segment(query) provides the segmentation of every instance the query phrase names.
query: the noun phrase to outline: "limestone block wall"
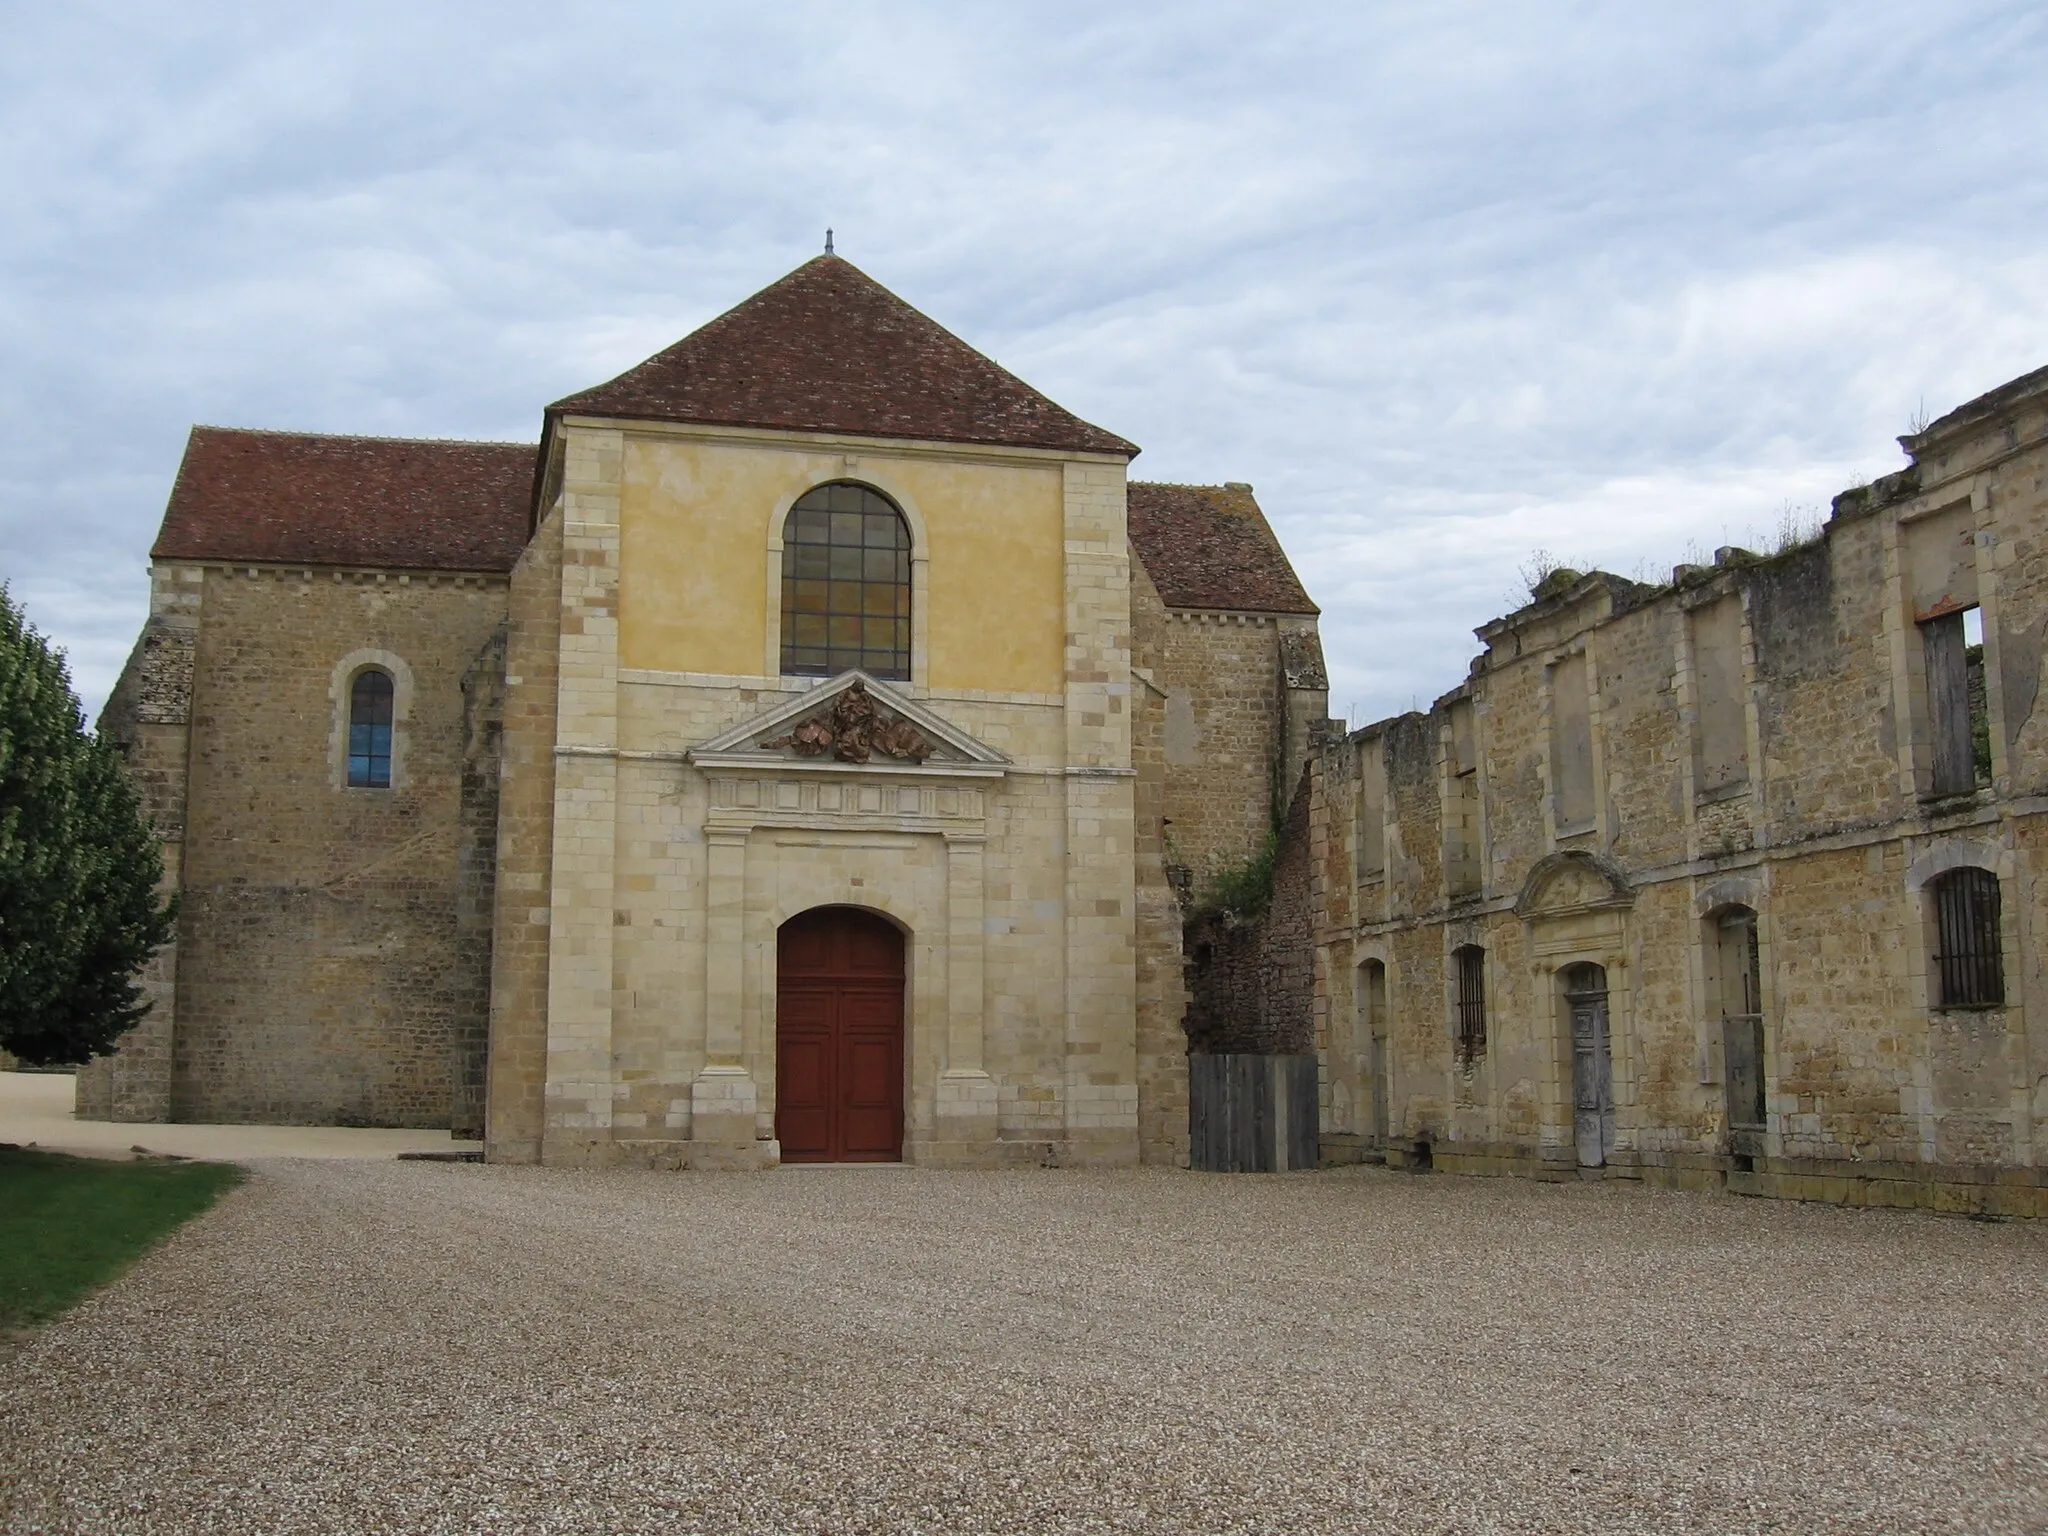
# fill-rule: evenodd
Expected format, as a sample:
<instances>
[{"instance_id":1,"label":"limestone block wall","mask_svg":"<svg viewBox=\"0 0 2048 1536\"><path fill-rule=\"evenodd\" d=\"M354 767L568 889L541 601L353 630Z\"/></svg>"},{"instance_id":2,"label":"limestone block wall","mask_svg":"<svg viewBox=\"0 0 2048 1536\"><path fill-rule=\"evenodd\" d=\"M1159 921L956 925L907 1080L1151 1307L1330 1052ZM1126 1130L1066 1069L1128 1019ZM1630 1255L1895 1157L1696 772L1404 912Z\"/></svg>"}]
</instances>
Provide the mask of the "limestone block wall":
<instances>
[{"instance_id":1,"label":"limestone block wall","mask_svg":"<svg viewBox=\"0 0 2048 1536\"><path fill-rule=\"evenodd\" d=\"M1329 1155L1429 1156L1438 1167L1575 1174L1587 1163L1617 1174L1775 1194L2025 1212L2039 1210L2048 1155L2048 1026L2043 1026L2040 866L2044 734L2035 708L2048 605L2048 374L2018 381L1907 440L1909 469L1839 498L1821 539L1769 558L1730 549L1654 588L1597 573L1548 582L1534 603L1477 631L1486 648L1466 682L1424 713L1380 722L1322 749L1313 778L1319 1031ZM1936 964L1935 882L1965 866L1997 877L2002 1003L1945 1007ZM1766 1128L1751 1132L1731 1119L1729 1041L1721 922L1754 913ZM1575 1113L1567 973L1589 963L1606 975L1613 1104L1605 1154L1588 1157ZM1984 635L1970 689L1987 758L1974 789L1936 761L1960 720L1933 681L1937 633L1960 613ZM1459 1050L1457 950L1483 951L1484 1046Z\"/></svg>"},{"instance_id":2,"label":"limestone block wall","mask_svg":"<svg viewBox=\"0 0 2048 1536\"><path fill-rule=\"evenodd\" d=\"M462 936L460 838L465 739L463 677L505 615L502 577L184 565L158 571L194 616L182 873L168 1113L176 1119L448 1126L455 1092L457 1043L478 1003L476 948ZM346 685L360 663L387 666L398 688L392 789L350 789L344 781Z\"/></svg>"},{"instance_id":3,"label":"limestone block wall","mask_svg":"<svg viewBox=\"0 0 2048 1536\"><path fill-rule=\"evenodd\" d=\"M1177 1002L1168 989L1170 935L1141 932L1141 911L1171 906L1155 824L1140 835L1141 768L1144 740L1163 771L1158 722L1144 723L1131 652L1132 579L1120 462L1059 463L1063 613L1044 616L1064 655L1059 691L1005 692L906 683L900 696L996 755L993 761L802 763L761 750L697 760L704 745L800 699L817 681L621 665L621 629L654 632L634 605L656 589L627 565L646 529L674 521L668 481L633 482L638 429L572 420L560 428L545 498L554 508L514 577L506 674L488 1132L489 1156L509 1160L750 1168L775 1158L774 961L779 924L814 905L855 904L886 915L908 934L906 1155L919 1161L1171 1161L1184 1147L1184 1063L1162 1043ZM815 444L752 447L746 484L777 479L776 454L815 468ZM930 654L960 649L961 635L925 631ZM1045 465L1033 458L1016 482L1037 496ZM551 632L529 620L551 604L560 618ZM544 856L527 823L547 821Z\"/></svg>"}]
</instances>

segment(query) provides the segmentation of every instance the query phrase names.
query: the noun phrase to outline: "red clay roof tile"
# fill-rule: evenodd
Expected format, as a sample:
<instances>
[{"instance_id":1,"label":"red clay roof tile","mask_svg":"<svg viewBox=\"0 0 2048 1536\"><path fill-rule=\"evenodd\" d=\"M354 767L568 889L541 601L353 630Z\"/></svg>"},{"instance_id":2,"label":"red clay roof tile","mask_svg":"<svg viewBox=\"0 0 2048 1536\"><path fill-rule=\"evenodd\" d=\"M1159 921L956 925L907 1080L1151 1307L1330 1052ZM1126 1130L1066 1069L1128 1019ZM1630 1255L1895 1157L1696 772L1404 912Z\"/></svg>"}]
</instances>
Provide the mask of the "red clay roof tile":
<instances>
[{"instance_id":1,"label":"red clay roof tile","mask_svg":"<svg viewBox=\"0 0 2048 1536\"><path fill-rule=\"evenodd\" d=\"M537 450L535 445L352 437L199 427L192 430L152 558L430 570L509 571L524 547Z\"/></svg>"},{"instance_id":2,"label":"red clay roof tile","mask_svg":"<svg viewBox=\"0 0 2048 1536\"><path fill-rule=\"evenodd\" d=\"M1309 599L1249 487L1169 485L1133 481L1127 487L1130 542L1169 608L1314 614L1320 611Z\"/></svg>"},{"instance_id":3,"label":"red clay roof tile","mask_svg":"<svg viewBox=\"0 0 2048 1536\"><path fill-rule=\"evenodd\" d=\"M817 256L652 358L610 381L556 402L551 412L620 418L830 432L862 436L1017 446L1135 456L1136 446L1069 413L906 303L841 257Z\"/></svg>"}]
</instances>

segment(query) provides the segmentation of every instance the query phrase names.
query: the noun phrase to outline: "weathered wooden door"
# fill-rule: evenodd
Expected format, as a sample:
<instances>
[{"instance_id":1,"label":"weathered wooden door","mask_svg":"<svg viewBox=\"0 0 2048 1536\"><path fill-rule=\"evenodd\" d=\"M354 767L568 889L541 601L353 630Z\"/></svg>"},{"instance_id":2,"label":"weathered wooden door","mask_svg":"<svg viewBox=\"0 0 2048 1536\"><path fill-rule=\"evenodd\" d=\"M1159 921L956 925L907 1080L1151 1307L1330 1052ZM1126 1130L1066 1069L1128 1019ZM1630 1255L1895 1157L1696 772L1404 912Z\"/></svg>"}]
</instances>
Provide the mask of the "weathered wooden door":
<instances>
[{"instance_id":1,"label":"weathered wooden door","mask_svg":"<svg viewBox=\"0 0 2048 1536\"><path fill-rule=\"evenodd\" d=\"M902 933L881 917L852 908L826 907L804 913L784 924L778 935L776 1128L784 1161L815 1162L899 1161L902 1156L904 1051L904 945Z\"/></svg>"},{"instance_id":2,"label":"weathered wooden door","mask_svg":"<svg viewBox=\"0 0 2048 1536\"><path fill-rule=\"evenodd\" d=\"M1573 1064L1574 1126L1578 1163L1585 1167L1602 1167L1614 1145L1615 1122L1606 976L1602 966L1584 964L1571 967L1565 974L1565 995L1570 1018Z\"/></svg>"}]
</instances>

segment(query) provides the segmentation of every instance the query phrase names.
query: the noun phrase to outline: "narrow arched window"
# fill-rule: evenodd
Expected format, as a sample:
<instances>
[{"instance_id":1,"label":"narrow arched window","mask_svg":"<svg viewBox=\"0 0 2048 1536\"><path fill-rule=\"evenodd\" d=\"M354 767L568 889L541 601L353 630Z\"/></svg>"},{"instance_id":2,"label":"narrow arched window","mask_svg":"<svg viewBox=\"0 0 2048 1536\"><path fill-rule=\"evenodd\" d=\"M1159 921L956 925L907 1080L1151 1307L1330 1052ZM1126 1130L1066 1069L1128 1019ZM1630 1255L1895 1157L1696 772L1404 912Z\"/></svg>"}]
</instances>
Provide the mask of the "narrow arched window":
<instances>
[{"instance_id":1,"label":"narrow arched window","mask_svg":"<svg viewBox=\"0 0 2048 1536\"><path fill-rule=\"evenodd\" d=\"M1972 866L1952 870L1931 881L1936 931L1935 964L1940 1008L1998 1007L2004 1003L2001 945L2001 896L1998 878L1992 872Z\"/></svg>"},{"instance_id":2,"label":"narrow arched window","mask_svg":"<svg viewBox=\"0 0 2048 1536\"><path fill-rule=\"evenodd\" d=\"M372 667L356 674L350 689L347 785L351 787L389 788L391 778L394 689L390 674Z\"/></svg>"},{"instance_id":3,"label":"narrow arched window","mask_svg":"<svg viewBox=\"0 0 2048 1536\"><path fill-rule=\"evenodd\" d=\"M781 670L785 675L828 676L856 667L880 679L910 679L911 591L911 540L903 514L882 495L859 484L835 483L814 488L794 503L784 526L781 616Z\"/></svg>"}]
</instances>

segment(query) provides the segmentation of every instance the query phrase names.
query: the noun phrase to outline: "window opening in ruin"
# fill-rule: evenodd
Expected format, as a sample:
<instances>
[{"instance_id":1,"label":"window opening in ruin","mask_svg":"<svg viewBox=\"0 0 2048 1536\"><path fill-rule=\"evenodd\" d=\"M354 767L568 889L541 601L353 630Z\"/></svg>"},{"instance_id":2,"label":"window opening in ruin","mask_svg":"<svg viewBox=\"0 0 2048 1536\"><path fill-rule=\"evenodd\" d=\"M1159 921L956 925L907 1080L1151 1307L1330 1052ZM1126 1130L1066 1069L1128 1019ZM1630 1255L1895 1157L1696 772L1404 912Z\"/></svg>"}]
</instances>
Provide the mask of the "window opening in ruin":
<instances>
[{"instance_id":1,"label":"window opening in ruin","mask_svg":"<svg viewBox=\"0 0 2048 1536\"><path fill-rule=\"evenodd\" d=\"M1469 1070L1485 1052L1487 1043L1485 1001L1485 951L1475 944L1459 947L1454 953L1456 1054L1459 1065Z\"/></svg>"},{"instance_id":2,"label":"window opening in ruin","mask_svg":"<svg viewBox=\"0 0 2048 1536\"><path fill-rule=\"evenodd\" d=\"M1712 801L1732 796L1748 784L1746 685L1743 677L1740 598L1726 597L1694 610L1691 616L1693 679L1697 721L1696 791L1699 799Z\"/></svg>"},{"instance_id":3,"label":"window opening in ruin","mask_svg":"<svg viewBox=\"0 0 2048 1536\"><path fill-rule=\"evenodd\" d=\"M1561 974L1572 1045L1574 1133L1578 1164L1585 1167L1603 1167L1615 1143L1615 1120L1606 971L1598 964L1582 963L1571 966Z\"/></svg>"},{"instance_id":4,"label":"window opening in ruin","mask_svg":"<svg viewBox=\"0 0 2048 1536\"><path fill-rule=\"evenodd\" d=\"M1375 738L1360 747L1358 792L1357 871L1361 882L1383 877L1385 865L1385 773L1382 744Z\"/></svg>"},{"instance_id":5,"label":"window opening in ruin","mask_svg":"<svg viewBox=\"0 0 2048 1536\"><path fill-rule=\"evenodd\" d=\"M373 668L358 673L351 684L347 782L350 787L388 788L391 784L392 737L394 710L394 687L389 673Z\"/></svg>"},{"instance_id":6,"label":"window opening in ruin","mask_svg":"<svg viewBox=\"0 0 2048 1536\"><path fill-rule=\"evenodd\" d=\"M1482 888L1478 756L1474 707L1470 700L1458 700L1448 708L1448 743L1444 814L1445 873L1447 892L1453 898L1477 894Z\"/></svg>"},{"instance_id":7,"label":"window opening in ruin","mask_svg":"<svg viewBox=\"0 0 2048 1536\"><path fill-rule=\"evenodd\" d=\"M1559 660L1551 669L1552 742L1551 765L1553 808L1557 835L1567 836L1591 830L1595 815L1591 707L1586 656L1582 653Z\"/></svg>"},{"instance_id":8,"label":"window opening in ruin","mask_svg":"<svg viewBox=\"0 0 2048 1536\"><path fill-rule=\"evenodd\" d=\"M1930 882L1936 931L1935 971L1940 1008L1999 1007L2005 1003L2001 947L2001 895L1998 877L1989 871L1965 866L1948 872Z\"/></svg>"},{"instance_id":9,"label":"window opening in ruin","mask_svg":"<svg viewBox=\"0 0 2048 1536\"><path fill-rule=\"evenodd\" d=\"M1384 962L1369 959L1361 968L1361 1030L1368 1042L1367 1068L1370 1082L1371 1125L1370 1133L1374 1147L1385 1149L1388 1136L1386 973Z\"/></svg>"},{"instance_id":10,"label":"window opening in ruin","mask_svg":"<svg viewBox=\"0 0 2048 1536\"><path fill-rule=\"evenodd\" d=\"M1766 1126L1766 1094L1757 914L1745 906L1723 910L1712 922L1723 1042L1724 1081L1730 1129L1761 1130Z\"/></svg>"},{"instance_id":11,"label":"window opening in ruin","mask_svg":"<svg viewBox=\"0 0 2048 1536\"><path fill-rule=\"evenodd\" d=\"M1991 780L1991 750L1980 608L1972 607L1945 613L1920 622L1924 650L1928 723L1931 751L1930 795L1938 797L1970 793Z\"/></svg>"},{"instance_id":12,"label":"window opening in ruin","mask_svg":"<svg viewBox=\"0 0 2048 1536\"><path fill-rule=\"evenodd\" d=\"M900 511L879 493L858 484L836 483L815 488L794 503L784 527L781 617L781 671L788 676L828 676L857 667L880 679L909 680L911 640L911 544L908 526Z\"/></svg>"}]
</instances>

